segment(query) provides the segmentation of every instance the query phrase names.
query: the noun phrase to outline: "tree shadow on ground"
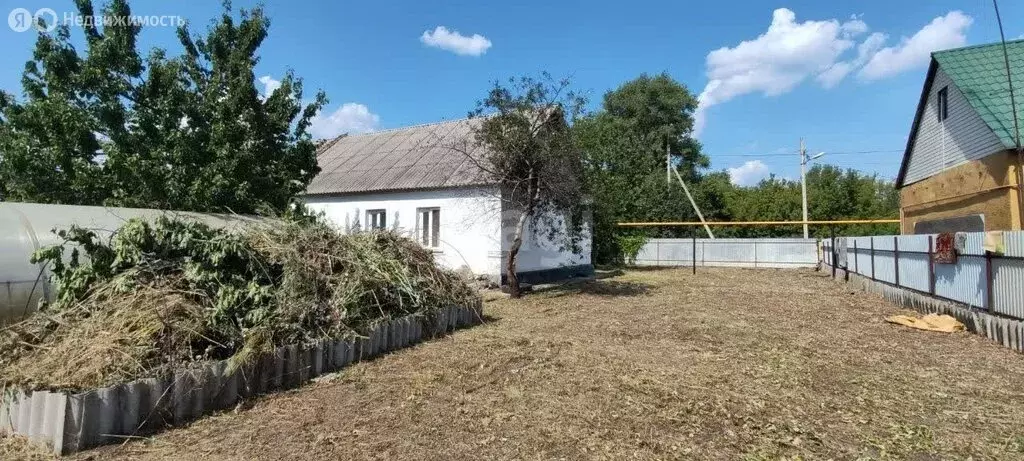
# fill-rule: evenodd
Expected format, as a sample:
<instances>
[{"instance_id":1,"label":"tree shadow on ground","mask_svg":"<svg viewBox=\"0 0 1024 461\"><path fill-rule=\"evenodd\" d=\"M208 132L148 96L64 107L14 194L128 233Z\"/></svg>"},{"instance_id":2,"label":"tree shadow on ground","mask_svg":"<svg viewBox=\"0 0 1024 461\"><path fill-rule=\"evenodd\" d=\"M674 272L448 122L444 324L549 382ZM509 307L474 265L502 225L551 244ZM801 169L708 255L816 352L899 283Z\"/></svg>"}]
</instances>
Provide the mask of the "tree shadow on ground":
<instances>
[{"instance_id":1,"label":"tree shadow on ground","mask_svg":"<svg viewBox=\"0 0 1024 461\"><path fill-rule=\"evenodd\" d=\"M550 297L560 297L574 295L589 295L607 297L631 297L648 295L652 285L636 282L630 282L611 280L603 280L599 279L585 282L554 287L548 289L535 291L535 293L551 293Z\"/></svg>"}]
</instances>

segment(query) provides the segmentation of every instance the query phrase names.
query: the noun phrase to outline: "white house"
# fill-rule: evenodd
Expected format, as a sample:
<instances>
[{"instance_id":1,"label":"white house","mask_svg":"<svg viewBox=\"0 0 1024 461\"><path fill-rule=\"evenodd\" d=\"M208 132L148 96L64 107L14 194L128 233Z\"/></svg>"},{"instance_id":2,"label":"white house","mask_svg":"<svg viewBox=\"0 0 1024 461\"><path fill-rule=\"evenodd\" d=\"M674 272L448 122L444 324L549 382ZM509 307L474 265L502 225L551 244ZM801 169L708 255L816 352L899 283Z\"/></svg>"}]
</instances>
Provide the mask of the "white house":
<instances>
[{"instance_id":1,"label":"white house","mask_svg":"<svg viewBox=\"0 0 1024 461\"><path fill-rule=\"evenodd\" d=\"M470 144L474 119L457 120L357 135L343 135L322 145L316 154L321 171L308 186L303 200L313 211L321 211L344 232L375 228L393 229L405 234L432 250L440 263L453 269L467 270L495 281L502 279L504 264L511 242L515 214L502 199L499 185L490 182L466 155L453 147ZM585 227L580 252L575 253L564 248L565 232L564 220L556 219L557 229L534 229L528 225L518 259L517 272L522 282L536 283L592 273L589 226Z\"/></svg>"}]
</instances>

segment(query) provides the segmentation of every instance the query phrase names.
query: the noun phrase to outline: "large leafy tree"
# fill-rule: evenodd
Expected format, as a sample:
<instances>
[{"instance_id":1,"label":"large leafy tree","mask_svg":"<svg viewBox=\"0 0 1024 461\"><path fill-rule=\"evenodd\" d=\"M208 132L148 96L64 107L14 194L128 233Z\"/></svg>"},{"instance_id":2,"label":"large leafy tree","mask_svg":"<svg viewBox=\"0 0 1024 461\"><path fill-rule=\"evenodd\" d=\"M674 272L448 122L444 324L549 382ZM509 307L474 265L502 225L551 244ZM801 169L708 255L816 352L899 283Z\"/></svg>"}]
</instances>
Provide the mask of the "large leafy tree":
<instances>
[{"instance_id":1,"label":"large leafy tree","mask_svg":"<svg viewBox=\"0 0 1024 461\"><path fill-rule=\"evenodd\" d=\"M742 187L732 184L726 172L705 172L709 164L698 142L691 137L696 100L686 87L664 74L655 76L642 75L605 94L601 110L579 120L574 126L585 160L586 177L594 205L594 259L600 263L612 263L621 260L620 237L640 234L650 237L674 237L703 236L703 230L697 227L623 228L615 224L624 221L696 221L697 217L682 189L675 180L666 182L666 146L670 154L669 160L690 186L705 218L714 221L801 220L800 182L770 176L753 187ZM898 198L891 182L849 170L819 164L808 172L809 213L812 220L890 218L897 214ZM715 234L721 237L777 237L798 235L798 226L716 227ZM895 232L895 225L812 227L815 235Z\"/></svg>"},{"instance_id":2,"label":"large leafy tree","mask_svg":"<svg viewBox=\"0 0 1024 461\"><path fill-rule=\"evenodd\" d=\"M693 114L698 102L685 86L663 73L655 76L642 75L604 94L602 109L582 119L575 126L586 161L586 176L594 201L594 258L601 263L614 262L621 254L617 237L635 231L617 227L616 223L622 221L651 221L697 219L693 209L673 174L670 184L666 180L666 160L678 169L682 178L691 183L699 178L699 170L708 166L708 160L701 152L701 144L692 138ZM653 229L657 235L670 236L687 235L692 229ZM707 195L712 200L721 199Z\"/></svg>"},{"instance_id":3,"label":"large leafy tree","mask_svg":"<svg viewBox=\"0 0 1024 461\"><path fill-rule=\"evenodd\" d=\"M227 2L222 15L205 34L193 34L186 25L178 29L182 52L171 58L165 50L153 49L143 58L136 44L140 28L128 22L105 21L100 18L132 15L125 0L114 0L96 14L90 0L77 0L80 15L99 19L84 22L85 50L81 53L72 43L69 28L60 25L50 33L40 33L31 59L24 68L22 100L7 94L0 95L0 192L4 199L50 203L133 206L201 211L274 212L284 211L296 193L301 192L317 172L315 146L308 132L310 121L327 100L319 91L308 105L303 103L302 81L289 72L270 96L259 93L253 77L259 48L268 35L269 21L261 8L240 11L237 18ZM101 29L91 24L108 24Z\"/></svg>"}]
</instances>

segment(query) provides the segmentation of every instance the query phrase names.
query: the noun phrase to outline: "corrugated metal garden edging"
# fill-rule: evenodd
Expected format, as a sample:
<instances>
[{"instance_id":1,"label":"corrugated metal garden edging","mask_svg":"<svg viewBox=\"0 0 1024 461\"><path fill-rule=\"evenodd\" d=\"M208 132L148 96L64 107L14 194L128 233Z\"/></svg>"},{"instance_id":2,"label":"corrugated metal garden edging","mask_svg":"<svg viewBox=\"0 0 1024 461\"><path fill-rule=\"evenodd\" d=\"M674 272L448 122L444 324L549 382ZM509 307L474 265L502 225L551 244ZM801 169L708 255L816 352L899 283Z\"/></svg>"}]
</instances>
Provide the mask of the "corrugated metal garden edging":
<instances>
[{"instance_id":1,"label":"corrugated metal garden edging","mask_svg":"<svg viewBox=\"0 0 1024 461\"><path fill-rule=\"evenodd\" d=\"M296 387L317 376L338 370L351 363L409 346L456 329L482 323L482 301L471 307L449 307L429 316L408 316L381 323L370 330L366 336L353 340L324 341L309 349L302 349L295 345L280 347L273 353L255 360L249 365L230 372L227 360L214 362L198 368L179 371L165 379L150 378L119 385L77 393L40 391L28 392L5 388L0 405L0 434L16 434L28 437L31 443L49 448L56 454L67 454L102 445L121 441L128 437L153 433L169 426L179 425L215 411L229 408L242 399L276 390Z\"/></svg>"},{"instance_id":2,"label":"corrugated metal garden edging","mask_svg":"<svg viewBox=\"0 0 1024 461\"><path fill-rule=\"evenodd\" d=\"M867 292L880 295L889 302L924 313L933 313L950 315L966 326L966 330L986 337L1006 347L1024 353L1024 321L997 316L965 304L938 298L909 289L896 286L882 281L874 280L856 273L837 268L840 277L846 278L853 285Z\"/></svg>"}]
</instances>

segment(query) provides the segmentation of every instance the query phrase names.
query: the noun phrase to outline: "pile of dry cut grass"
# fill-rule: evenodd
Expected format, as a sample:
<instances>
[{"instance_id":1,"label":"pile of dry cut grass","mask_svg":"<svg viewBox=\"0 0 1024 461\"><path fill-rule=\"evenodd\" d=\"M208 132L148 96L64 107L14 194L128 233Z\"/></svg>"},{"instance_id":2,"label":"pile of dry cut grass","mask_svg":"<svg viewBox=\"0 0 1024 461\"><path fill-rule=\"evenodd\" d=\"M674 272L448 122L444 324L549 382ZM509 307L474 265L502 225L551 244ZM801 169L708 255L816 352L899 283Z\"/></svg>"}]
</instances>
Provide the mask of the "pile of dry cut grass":
<instances>
[{"instance_id":1,"label":"pile of dry cut grass","mask_svg":"<svg viewBox=\"0 0 1024 461\"><path fill-rule=\"evenodd\" d=\"M160 218L156 222L130 221L104 243L86 230L72 229L62 234L66 248L44 249L36 258L54 263L54 278L60 290L57 300L26 320L5 329L0 336L0 383L32 388L79 389L110 385L142 377L159 376L194 362L229 358L239 365L276 346L358 335L376 321L412 314L427 314L441 307L473 303L477 295L456 273L437 267L431 253L410 240L389 232L370 232L342 235L321 222L280 222L238 234L191 222Z\"/></svg>"}]
</instances>

